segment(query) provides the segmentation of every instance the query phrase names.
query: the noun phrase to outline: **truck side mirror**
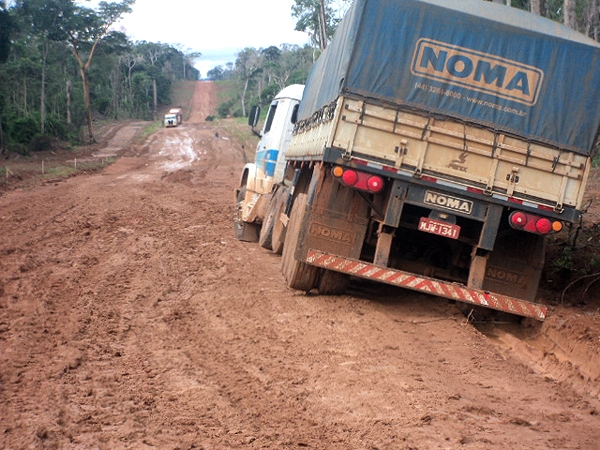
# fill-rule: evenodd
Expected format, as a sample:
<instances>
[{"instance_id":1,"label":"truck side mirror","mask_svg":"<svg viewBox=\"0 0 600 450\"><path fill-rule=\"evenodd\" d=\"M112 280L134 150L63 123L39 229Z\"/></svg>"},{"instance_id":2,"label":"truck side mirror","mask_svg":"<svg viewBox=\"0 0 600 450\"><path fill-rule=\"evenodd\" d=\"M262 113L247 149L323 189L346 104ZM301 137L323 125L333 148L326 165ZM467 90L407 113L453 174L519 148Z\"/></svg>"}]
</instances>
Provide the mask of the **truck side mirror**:
<instances>
[{"instance_id":1,"label":"truck side mirror","mask_svg":"<svg viewBox=\"0 0 600 450\"><path fill-rule=\"evenodd\" d=\"M256 106L252 106L249 116L248 121L248 125L249 125L253 128L255 128L258 122L258 121L260 114L260 110L261 110L260 106L254 105Z\"/></svg>"}]
</instances>

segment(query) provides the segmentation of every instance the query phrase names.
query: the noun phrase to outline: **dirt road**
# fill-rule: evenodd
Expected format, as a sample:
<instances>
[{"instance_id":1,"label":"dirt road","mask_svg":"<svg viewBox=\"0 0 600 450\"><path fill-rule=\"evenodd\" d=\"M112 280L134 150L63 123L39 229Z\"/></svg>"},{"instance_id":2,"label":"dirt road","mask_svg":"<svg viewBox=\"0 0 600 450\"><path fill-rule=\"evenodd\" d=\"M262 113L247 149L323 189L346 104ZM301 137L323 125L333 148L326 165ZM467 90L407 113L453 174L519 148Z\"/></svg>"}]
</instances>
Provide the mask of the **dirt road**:
<instances>
[{"instance_id":1,"label":"dirt road","mask_svg":"<svg viewBox=\"0 0 600 450\"><path fill-rule=\"evenodd\" d=\"M160 130L143 146L129 145L132 127L124 128L107 144L107 148L123 148L125 155L102 172L34 188L10 191L0 198L0 449L369 449L599 449L600 434L600 316L597 310L552 309L544 325L497 325L482 332L466 321L451 302L400 290L356 284L348 296L316 297L287 289L279 270L280 258L255 245L234 241L232 229L233 192L243 161L241 146L216 125L202 121L214 104L213 84L199 82L188 120L180 127Z\"/></svg>"}]
</instances>

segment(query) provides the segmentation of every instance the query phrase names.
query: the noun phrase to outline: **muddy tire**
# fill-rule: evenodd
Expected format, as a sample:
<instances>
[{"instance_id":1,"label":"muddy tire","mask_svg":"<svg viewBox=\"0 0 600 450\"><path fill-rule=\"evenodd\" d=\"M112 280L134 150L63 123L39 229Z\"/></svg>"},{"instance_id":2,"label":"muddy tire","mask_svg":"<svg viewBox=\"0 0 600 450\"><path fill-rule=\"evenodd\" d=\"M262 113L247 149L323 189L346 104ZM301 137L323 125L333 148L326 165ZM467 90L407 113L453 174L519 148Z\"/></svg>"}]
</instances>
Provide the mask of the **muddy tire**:
<instances>
[{"instance_id":1,"label":"muddy tire","mask_svg":"<svg viewBox=\"0 0 600 450\"><path fill-rule=\"evenodd\" d=\"M263 221L260 232L258 244L265 249L272 250L272 241L274 224L277 219L277 205L281 200L281 193L282 189L277 189L272 195L267 208L267 213Z\"/></svg>"},{"instance_id":2,"label":"muddy tire","mask_svg":"<svg viewBox=\"0 0 600 450\"><path fill-rule=\"evenodd\" d=\"M233 220L234 224L234 234L236 239L247 242L257 242L259 237L259 229L258 225L242 221L242 213L243 205L246 193L246 189L245 187L239 190L235 207Z\"/></svg>"},{"instance_id":3,"label":"muddy tire","mask_svg":"<svg viewBox=\"0 0 600 450\"><path fill-rule=\"evenodd\" d=\"M296 260L295 255L298 244L307 199L307 195L303 193L298 195L294 202L286 234L286 238L282 254L282 270L288 286L291 288L307 292L314 288L318 279L319 269L302 262Z\"/></svg>"},{"instance_id":4,"label":"muddy tire","mask_svg":"<svg viewBox=\"0 0 600 450\"><path fill-rule=\"evenodd\" d=\"M350 279L349 275L329 270L322 270L317 286L318 294L325 295L339 295L345 293Z\"/></svg>"},{"instance_id":5,"label":"muddy tire","mask_svg":"<svg viewBox=\"0 0 600 450\"><path fill-rule=\"evenodd\" d=\"M285 200L287 196L288 192L288 188L281 188L281 195L279 200L276 205L275 218L273 225L272 236L272 251L277 254L281 255L282 253L285 240L286 232L286 228L282 222L281 217L284 212L285 208Z\"/></svg>"}]
</instances>

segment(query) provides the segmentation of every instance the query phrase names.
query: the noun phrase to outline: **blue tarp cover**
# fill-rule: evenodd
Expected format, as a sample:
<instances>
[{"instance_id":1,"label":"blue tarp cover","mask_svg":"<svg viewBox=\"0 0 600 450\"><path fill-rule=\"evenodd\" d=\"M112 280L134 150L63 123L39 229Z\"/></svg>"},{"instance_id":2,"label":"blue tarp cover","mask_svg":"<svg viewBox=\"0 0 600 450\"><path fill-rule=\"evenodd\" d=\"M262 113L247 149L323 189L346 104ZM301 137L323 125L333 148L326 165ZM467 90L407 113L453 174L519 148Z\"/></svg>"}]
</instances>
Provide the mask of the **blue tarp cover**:
<instances>
[{"instance_id":1,"label":"blue tarp cover","mask_svg":"<svg viewBox=\"0 0 600 450\"><path fill-rule=\"evenodd\" d=\"M590 154L600 122L600 46L592 40L555 22L521 10L480 0L355 0L341 24L332 42L314 65L307 83L299 113L301 119L307 118L342 94L358 95L394 105L405 106L490 127L496 130L584 154Z\"/></svg>"}]
</instances>

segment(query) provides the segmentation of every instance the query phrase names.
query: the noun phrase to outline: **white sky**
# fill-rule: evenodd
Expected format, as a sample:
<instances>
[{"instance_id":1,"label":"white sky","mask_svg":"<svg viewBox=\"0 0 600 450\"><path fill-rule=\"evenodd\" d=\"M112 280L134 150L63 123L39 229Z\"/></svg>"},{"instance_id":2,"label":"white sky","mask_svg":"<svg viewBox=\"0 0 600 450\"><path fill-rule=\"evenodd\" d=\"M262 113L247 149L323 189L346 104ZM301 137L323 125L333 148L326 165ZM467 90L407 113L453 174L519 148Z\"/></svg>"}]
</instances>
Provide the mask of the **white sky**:
<instances>
[{"instance_id":1,"label":"white sky","mask_svg":"<svg viewBox=\"0 0 600 450\"><path fill-rule=\"evenodd\" d=\"M296 21L291 15L292 0L137 0L132 13L124 15L116 28L126 33L131 40L138 41L159 42L172 45L185 53L193 51L202 53L202 57L195 63L203 78L213 67L235 61L237 53L246 47L265 48L272 45L291 44L303 45L308 43L309 39L306 33L294 31ZM88 3L81 1L84 6Z\"/></svg>"}]
</instances>

